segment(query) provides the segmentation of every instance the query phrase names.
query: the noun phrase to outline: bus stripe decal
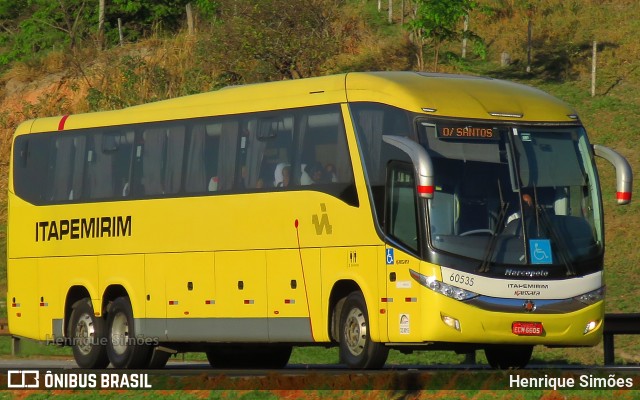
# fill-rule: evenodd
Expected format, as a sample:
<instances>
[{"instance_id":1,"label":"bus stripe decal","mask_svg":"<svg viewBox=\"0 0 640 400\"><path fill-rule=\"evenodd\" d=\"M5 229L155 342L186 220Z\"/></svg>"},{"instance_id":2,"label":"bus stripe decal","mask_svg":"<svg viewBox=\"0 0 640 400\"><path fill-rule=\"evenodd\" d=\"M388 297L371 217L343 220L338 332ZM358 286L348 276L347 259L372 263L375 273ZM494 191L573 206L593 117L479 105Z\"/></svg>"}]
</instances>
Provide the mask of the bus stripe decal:
<instances>
[{"instance_id":1,"label":"bus stripe decal","mask_svg":"<svg viewBox=\"0 0 640 400\"><path fill-rule=\"evenodd\" d=\"M309 317L309 327L313 342L315 340L313 333L313 326L310 308L308 292L304 267L302 254L301 250L299 228L299 220L295 218L294 225L296 232L297 243L301 269L305 294L308 315Z\"/></svg>"},{"instance_id":2,"label":"bus stripe decal","mask_svg":"<svg viewBox=\"0 0 640 400\"><path fill-rule=\"evenodd\" d=\"M58 131L60 131L64 130L66 121L68 119L69 115L63 115L61 119L58 126Z\"/></svg>"}]
</instances>

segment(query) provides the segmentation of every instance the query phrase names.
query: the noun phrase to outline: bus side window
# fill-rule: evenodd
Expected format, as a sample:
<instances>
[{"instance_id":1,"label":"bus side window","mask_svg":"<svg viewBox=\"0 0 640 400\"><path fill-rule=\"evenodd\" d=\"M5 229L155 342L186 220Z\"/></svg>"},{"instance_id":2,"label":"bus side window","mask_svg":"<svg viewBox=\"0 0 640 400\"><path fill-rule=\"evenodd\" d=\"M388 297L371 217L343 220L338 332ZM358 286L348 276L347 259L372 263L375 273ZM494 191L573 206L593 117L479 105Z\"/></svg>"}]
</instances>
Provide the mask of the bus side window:
<instances>
[{"instance_id":1,"label":"bus side window","mask_svg":"<svg viewBox=\"0 0 640 400\"><path fill-rule=\"evenodd\" d=\"M122 197L125 187L130 180L131 162L134 134L133 132L110 132L93 134L91 138L93 143L87 147L86 158L86 189L90 199L102 199L114 197Z\"/></svg>"},{"instance_id":2,"label":"bus side window","mask_svg":"<svg viewBox=\"0 0 640 400\"><path fill-rule=\"evenodd\" d=\"M240 126L238 119L231 120L226 120L221 123L221 132L218 140L217 151L213 150L216 155L217 168L216 175L218 178L218 191L228 191L233 188L236 174L236 164L238 149L238 141Z\"/></svg>"},{"instance_id":3,"label":"bus side window","mask_svg":"<svg viewBox=\"0 0 640 400\"><path fill-rule=\"evenodd\" d=\"M188 151L185 182L185 190L189 193L201 193L207 191L207 180L205 168L205 149L206 131L204 125L196 125L192 127L191 132Z\"/></svg>"},{"instance_id":4,"label":"bus side window","mask_svg":"<svg viewBox=\"0 0 640 400\"><path fill-rule=\"evenodd\" d=\"M142 166L141 189L141 195L156 195L164 193L162 182L162 176L167 137L165 129L159 128L146 129L142 134L142 147L141 162Z\"/></svg>"},{"instance_id":5,"label":"bus side window","mask_svg":"<svg viewBox=\"0 0 640 400\"><path fill-rule=\"evenodd\" d=\"M14 185L15 192L20 197L36 204L41 204L51 200L51 191L50 184L52 180L47 172L49 167L49 160L54 156L50 154L51 143L56 137L50 134L40 134L38 135L26 135L17 137L14 144L14 157L13 161ZM82 158L82 154L78 157Z\"/></svg>"},{"instance_id":6,"label":"bus side window","mask_svg":"<svg viewBox=\"0 0 640 400\"><path fill-rule=\"evenodd\" d=\"M84 136L65 136L54 139L53 144L53 149L54 157L52 157L53 164L49 166L51 178L47 180L50 182L49 199L55 202L76 200L82 196L82 185L84 166L83 162L86 140Z\"/></svg>"},{"instance_id":7,"label":"bus side window","mask_svg":"<svg viewBox=\"0 0 640 400\"><path fill-rule=\"evenodd\" d=\"M192 126L187 148L185 178L185 189L187 193L199 193L223 191L231 190L233 186L238 136L238 122L234 119L221 119L217 118Z\"/></svg>"},{"instance_id":8,"label":"bus side window","mask_svg":"<svg viewBox=\"0 0 640 400\"><path fill-rule=\"evenodd\" d=\"M162 126L148 129L142 133L142 140L136 144L136 164L140 170L141 177L139 189L140 195L166 195L176 193L180 190L184 149L185 130L183 126L176 126L166 127Z\"/></svg>"},{"instance_id":9,"label":"bus side window","mask_svg":"<svg viewBox=\"0 0 640 400\"><path fill-rule=\"evenodd\" d=\"M417 206L415 188L416 187L412 168L410 164L398 162L391 162L387 173L388 187L386 196L385 223L387 233L414 251L418 251Z\"/></svg>"},{"instance_id":10,"label":"bus side window","mask_svg":"<svg viewBox=\"0 0 640 400\"><path fill-rule=\"evenodd\" d=\"M307 185L321 183L348 183L353 181L353 176L344 127L339 110L331 108L303 116L298 135L299 145L299 153L298 158L301 162L294 175L294 179L302 185Z\"/></svg>"}]
</instances>

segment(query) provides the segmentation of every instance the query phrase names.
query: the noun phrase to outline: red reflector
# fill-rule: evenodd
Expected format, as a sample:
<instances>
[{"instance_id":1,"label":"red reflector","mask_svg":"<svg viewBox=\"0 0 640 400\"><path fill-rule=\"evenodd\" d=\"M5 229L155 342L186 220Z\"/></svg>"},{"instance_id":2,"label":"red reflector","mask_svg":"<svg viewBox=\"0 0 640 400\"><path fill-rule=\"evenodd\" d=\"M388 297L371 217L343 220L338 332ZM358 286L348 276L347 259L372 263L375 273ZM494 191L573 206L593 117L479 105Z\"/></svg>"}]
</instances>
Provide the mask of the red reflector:
<instances>
[{"instance_id":1,"label":"red reflector","mask_svg":"<svg viewBox=\"0 0 640 400\"><path fill-rule=\"evenodd\" d=\"M616 196L618 200L622 200L627 201L631 200L632 194L631 192L617 192Z\"/></svg>"},{"instance_id":2,"label":"red reflector","mask_svg":"<svg viewBox=\"0 0 640 400\"><path fill-rule=\"evenodd\" d=\"M538 322L513 322L512 327L512 333L517 335L524 336L542 336L544 331L542 323Z\"/></svg>"},{"instance_id":3,"label":"red reflector","mask_svg":"<svg viewBox=\"0 0 640 400\"><path fill-rule=\"evenodd\" d=\"M432 186L426 186L418 185L417 188L418 193L421 194L433 194L434 192L434 187Z\"/></svg>"},{"instance_id":4,"label":"red reflector","mask_svg":"<svg viewBox=\"0 0 640 400\"><path fill-rule=\"evenodd\" d=\"M417 298L413 297L406 297L405 300L405 302L417 302Z\"/></svg>"}]
</instances>

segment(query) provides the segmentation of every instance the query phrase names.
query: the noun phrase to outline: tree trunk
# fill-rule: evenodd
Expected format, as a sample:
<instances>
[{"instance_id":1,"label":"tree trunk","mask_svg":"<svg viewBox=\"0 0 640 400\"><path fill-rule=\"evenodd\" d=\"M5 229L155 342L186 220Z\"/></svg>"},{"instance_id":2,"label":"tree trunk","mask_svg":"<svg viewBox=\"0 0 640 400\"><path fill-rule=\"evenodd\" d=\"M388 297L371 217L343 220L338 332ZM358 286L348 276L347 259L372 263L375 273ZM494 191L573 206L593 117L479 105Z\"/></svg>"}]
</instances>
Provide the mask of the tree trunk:
<instances>
[{"instance_id":1,"label":"tree trunk","mask_svg":"<svg viewBox=\"0 0 640 400\"><path fill-rule=\"evenodd\" d=\"M187 22L188 28L188 34L193 36L194 32L194 21L193 17L192 4L187 2L186 7Z\"/></svg>"},{"instance_id":2,"label":"tree trunk","mask_svg":"<svg viewBox=\"0 0 640 400\"><path fill-rule=\"evenodd\" d=\"M98 30L98 34L97 38L98 42L98 49L103 50L105 46L104 39L104 32L105 10L105 0L99 0Z\"/></svg>"}]
</instances>

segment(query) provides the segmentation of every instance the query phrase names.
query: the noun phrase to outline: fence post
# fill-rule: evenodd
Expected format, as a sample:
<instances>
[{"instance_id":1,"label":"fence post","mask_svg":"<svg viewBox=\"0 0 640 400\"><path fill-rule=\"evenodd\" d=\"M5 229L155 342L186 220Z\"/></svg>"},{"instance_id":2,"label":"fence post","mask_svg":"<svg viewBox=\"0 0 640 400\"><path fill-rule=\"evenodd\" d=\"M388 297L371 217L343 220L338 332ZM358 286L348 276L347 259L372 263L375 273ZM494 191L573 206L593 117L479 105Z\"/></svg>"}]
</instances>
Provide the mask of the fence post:
<instances>
[{"instance_id":1,"label":"fence post","mask_svg":"<svg viewBox=\"0 0 640 400\"><path fill-rule=\"evenodd\" d=\"M597 41L593 40L592 58L591 91L591 96L593 97L595 96L596 86L596 80L597 58Z\"/></svg>"}]
</instances>

